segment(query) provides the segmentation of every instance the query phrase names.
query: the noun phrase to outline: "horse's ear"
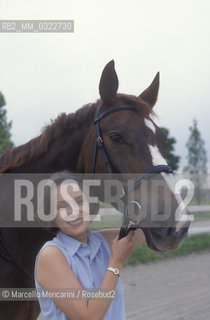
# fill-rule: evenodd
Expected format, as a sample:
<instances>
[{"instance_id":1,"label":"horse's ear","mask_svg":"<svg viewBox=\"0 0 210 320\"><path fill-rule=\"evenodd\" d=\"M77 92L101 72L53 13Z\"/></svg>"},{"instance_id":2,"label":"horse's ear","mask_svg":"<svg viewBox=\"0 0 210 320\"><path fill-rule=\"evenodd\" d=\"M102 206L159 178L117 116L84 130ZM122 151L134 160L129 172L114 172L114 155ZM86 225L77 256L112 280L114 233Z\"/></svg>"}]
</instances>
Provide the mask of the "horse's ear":
<instances>
[{"instance_id":1,"label":"horse's ear","mask_svg":"<svg viewBox=\"0 0 210 320\"><path fill-rule=\"evenodd\" d=\"M104 104L109 105L113 104L116 98L116 94L118 89L118 79L114 66L114 62L112 59L105 67L102 73L99 85L99 92L102 100Z\"/></svg>"},{"instance_id":2,"label":"horse's ear","mask_svg":"<svg viewBox=\"0 0 210 320\"><path fill-rule=\"evenodd\" d=\"M153 81L148 88L139 95L139 97L150 104L152 108L154 106L157 100L159 88L159 72L158 72L155 77Z\"/></svg>"}]
</instances>

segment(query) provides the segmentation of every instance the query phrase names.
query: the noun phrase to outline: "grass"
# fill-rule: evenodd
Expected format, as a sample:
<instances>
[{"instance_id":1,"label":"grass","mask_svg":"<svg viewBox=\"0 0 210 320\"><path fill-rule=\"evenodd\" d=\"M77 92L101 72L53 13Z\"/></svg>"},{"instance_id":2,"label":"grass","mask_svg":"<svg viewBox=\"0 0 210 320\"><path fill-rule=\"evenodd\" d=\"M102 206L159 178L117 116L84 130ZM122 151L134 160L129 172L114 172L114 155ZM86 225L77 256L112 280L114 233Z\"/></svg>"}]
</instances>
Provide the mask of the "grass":
<instances>
[{"instance_id":1,"label":"grass","mask_svg":"<svg viewBox=\"0 0 210 320\"><path fill-rule=\"evenodd\" d=\"M202 235L197 235L191 236L185 239L182 244L181 247L175 250L167 252L162 253L151 250L146 244L141 246L141 247L136 248L127 263L127 265L135 265L141 263L146 263L164 259L169 258L178 257L188 255L192 253L199 252L207 250L210 251L210 234L200 234Z\"/></svg>"},{"instance_id":2,"label":"grass","mask_svg":"<svg viewBox=\"0 0 210 320\"><path fill-rule=\"evenodd\" d=\"M114 207L110 204L99 201L101 202L99 202L100 208L112 208Z\"/></svg>"},{"instance_id":3,"label":"grass","mask_svg":"<svg viewBox=\"0 0 210 320\"><path fill-rule=\"evenodd\" d=\"M122 224L122 215L118 214L120 215L110 215L102 216L100 217L100 221L93 221L90 226L89 229L93 231L96 231L102 229L120 228Z\"/></svg>"},{"instance_id":4,"label":"grass","mask_svg":"<svg viewBox=\"0 0 210 320\"><path fill-rule=\"evenodd\" d=\"M195 200L194 199L187 205L191 206L196 205L210 205L210 200L201 201L201 203L199 203Z\"/></svg>"},{"instance_id":5,"label":"grass","mask_svg":"<svg viewBox=\"0 0 210 320\"><path fill-rule=\"evenodd\" d=\"M203 221L210 220L210 212L195 212L190 214L194 215L194 221Z\"/></svg>"}]
</instances>

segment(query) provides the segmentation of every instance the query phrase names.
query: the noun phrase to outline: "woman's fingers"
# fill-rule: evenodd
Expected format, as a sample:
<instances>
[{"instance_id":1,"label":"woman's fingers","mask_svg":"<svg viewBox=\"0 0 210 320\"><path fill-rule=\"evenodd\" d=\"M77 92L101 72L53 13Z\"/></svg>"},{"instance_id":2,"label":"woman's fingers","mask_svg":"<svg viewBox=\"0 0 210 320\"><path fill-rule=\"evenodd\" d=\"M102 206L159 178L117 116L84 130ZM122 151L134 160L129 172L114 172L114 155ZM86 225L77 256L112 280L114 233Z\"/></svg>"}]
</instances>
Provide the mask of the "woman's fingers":
<instances>
[{"instance_id":1,"label":"woman's fingers","mask_svg":"<svg viewBox=\"0 0 210 320\"><path fill-rule=\"evenodd\" d=\"M129 232L126 237L130 240L132 239L135 233L136 232L132 230L130 231Z\"/></svg>"}]
</instances>

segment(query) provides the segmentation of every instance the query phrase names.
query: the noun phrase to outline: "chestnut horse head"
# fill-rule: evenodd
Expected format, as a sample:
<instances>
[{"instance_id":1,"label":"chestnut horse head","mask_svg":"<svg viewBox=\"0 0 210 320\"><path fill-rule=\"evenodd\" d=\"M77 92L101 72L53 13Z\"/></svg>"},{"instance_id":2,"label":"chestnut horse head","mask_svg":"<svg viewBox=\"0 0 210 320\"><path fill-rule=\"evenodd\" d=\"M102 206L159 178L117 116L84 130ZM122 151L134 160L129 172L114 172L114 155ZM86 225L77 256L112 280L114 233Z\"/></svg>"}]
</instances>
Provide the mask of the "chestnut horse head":
<instances>
[{"instance_id":1,"label":"chestnut horse head","mask_svg":"<svg viewBox=\"0 0 210 320\"><path fill-rule=\"evenodd\" d=\"M163 151L165 139L164 134L154 121L154 115L153 108L157 100L159 87L159 74L158 72L150 86L138 96L117 93L118 87L118 78L114 66L114 61L110 61L105 67L102 73L99 86L99 91L101 98L97 103L94 121L95 127L92 125L84 141L78 163L78 171L99 173L103 172L116 173L120 174L125 188L129 179L134 178L135 189L131 191L134 199L126 204L129 208L129 204L135 203L135 213L139 220L137 225L141 227L145 234L148 245L155 250L165 250L178 247L182 240L187 234L189 223L186 215L187 211L182 202L180 195L175 192L175 182L172 174L172 170L167 164L163 156ZM154 185L147 188L147 192L142 192L142 186L152 178L157 184L157 177L160 181L164 190L160 195L154 195ZM144 210L144 219L140 218ZM128 201L128 193L124 199ZM94 142L95 140L95 150L93 150ZM141 192L141 198L139 195L138 190ZM153 203L151 206L151 199L153 199Z\"/></svg>"}]
</instances>

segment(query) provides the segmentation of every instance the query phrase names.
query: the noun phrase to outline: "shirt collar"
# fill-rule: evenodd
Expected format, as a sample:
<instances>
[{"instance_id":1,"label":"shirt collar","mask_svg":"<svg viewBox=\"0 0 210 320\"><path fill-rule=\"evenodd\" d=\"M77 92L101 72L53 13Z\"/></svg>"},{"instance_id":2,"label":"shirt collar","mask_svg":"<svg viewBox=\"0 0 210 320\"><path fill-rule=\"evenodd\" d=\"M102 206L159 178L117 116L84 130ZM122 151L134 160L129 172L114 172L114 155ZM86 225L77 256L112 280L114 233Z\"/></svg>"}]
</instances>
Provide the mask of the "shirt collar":
<instances>
[{"instance_id":1,"label":"shirt collar","mask_svg":"<svg viewBox=\"0 0 210 320\"><path fill-rule=\"evenodd\" d=\"M59 230L56 236L56 237L64 246L67 250L72 256L78 251L81 246L82 248L83 243L78 240L77 240L66 234L63 231ZM93 260L99 249L101 245L102 240L97 236L96 236L95 232L92 232L88 230L88 245L90 249L90 256L91 260Z\"/></svg>"}]
</instances>

